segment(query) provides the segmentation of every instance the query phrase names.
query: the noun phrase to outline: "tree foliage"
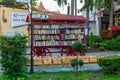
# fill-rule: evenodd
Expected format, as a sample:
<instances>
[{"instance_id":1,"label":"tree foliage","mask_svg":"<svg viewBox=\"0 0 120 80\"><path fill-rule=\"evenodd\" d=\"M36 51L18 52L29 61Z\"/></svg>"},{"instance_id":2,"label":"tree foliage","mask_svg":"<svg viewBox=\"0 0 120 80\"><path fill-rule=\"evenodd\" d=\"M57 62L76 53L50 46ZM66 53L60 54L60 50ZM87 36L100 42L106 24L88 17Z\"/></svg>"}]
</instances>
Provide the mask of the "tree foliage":
<instances>
[{"instance_id":1,"label":"tree foliage","mask_svg":"<svg viewBox=\"0 0 120 80\"><path fill-rule=\"evenodd\" d=\"M80 9L83 10L87 9L85 10L89 11L87 10L92 10L94 6L94 0L85 0L84 6Z\"/></svg>"},{"instance_id":2,"label":"tree foliage","mask_svg":"<svg viewBox=\"0 0 120 80\"><path fill-rule=\"evenodd\" d=\"M26 46L27 38L26 36L16 35L12 37L4 36L0 36L0 48L1 52L0 56L1 56L0 62L3 72L3 74L7 75L9 80L14 80L13 78L21 77L25 77L26 73L26 66L25 68L26 62L25 54L26 52Z\"/></svg>"},{"instance_id":3,"label":"tree foliage","mask_svg":"<svg viewBox=\"0 0 120 80\"><path fill-rule=\"evenodd\" d=\"M94 47L94 36L92 31L89 37L89 45L92 50Z\"/></svg>"},{"instance_id":4,"label":"tree foliage","mask_svg":"<svg viewBox=\"0 0 120 80\"><path fill-rule=\"evenodd\" d=\"M83 60L79 60L78 62L79 66L83 66L84 65L84 61Z\"/></svg>"},{"instance_id":5,"label":"tree foliage","mask_svg":"<svg viewBox=\"0 0 120 80\"><path fill-rule=\"evenodd\" d=\"M112 0L85 0L84 6L80 9L83 10L87 9L92 10L94 6L97 8L111 8L111 6ZM113 0L116 2L120 2L120 0Z\"/></svg>"},{"instance_id":6,"label":"tree foliage","mask_svg":"<svg viewBox=\"0 0 120 80\"><path fill-rule=\"evenodd\" d=\"M88 18L87 16L88 19L89 17L89 10L90 10L94 9L92 8L95 7L99 10L103 9L101 8L106 8L110 9L110 13L109 26L112 26L113 24L113 13L114 9L113 11L113 5L114 1L116 2L120 2L120 0L89 0L85 0L85 4L84 5L80 10L86 10ZM88 24L88 26L89 26L89 25Z\"/></svg>"},{"instance_id":7,"label":"tree foliage","mask_svg":"<svg viewBox=\"0 0 120 80\"><path fill-rule=\"evenodd\" d=\"M71 62L71 66L74 68L78 63L77 59L73 59Z\"/></svg>"},{"instance_id":8,"label":"tree foliage","mask_svg":"<svg viewBox=\"0 0 120 80\"><path fill-rule=\"evenodd\" d=\"M84 48L84 47L81 42L77 41L72 44L72 48L74 51L78 51L79 52L85 49Z\"/></svg>"},{"instance_id":9,"label":"tree foliage","mask_svg":"<svg viewBox=\"0 0 120 80\"><path fill-rule=\"evenodd\" d=\"M57 2L58 6L62 6L67 5L67 0L53 0Z\"/></svg>"},{"instance_id":10,"label":"tree foliage","mask_svg":"<svg viewBox=\"0 0 120 80\"><path fill-rule=\"evenodd\" d=\"M0 5L2 5L6 7L17 8L24 9L22 8L27 9L28 8L26 3L22 3L18 2L15 0L1 0L0 3ZM32 8L34 9L36 5L36 0L32 0Z\"/></svg>"}]
</instances>

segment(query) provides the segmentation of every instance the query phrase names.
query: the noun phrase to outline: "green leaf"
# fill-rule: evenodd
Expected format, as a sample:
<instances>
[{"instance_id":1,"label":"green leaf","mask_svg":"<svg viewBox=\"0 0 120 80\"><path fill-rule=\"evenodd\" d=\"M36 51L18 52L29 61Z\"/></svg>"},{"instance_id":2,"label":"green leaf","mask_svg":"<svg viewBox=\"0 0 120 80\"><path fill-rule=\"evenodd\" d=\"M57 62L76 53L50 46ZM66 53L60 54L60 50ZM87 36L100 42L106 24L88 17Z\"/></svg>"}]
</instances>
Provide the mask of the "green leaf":
<instances>
[{"instance_id":1,"label":"green leaf","mask_svg":"<svg viewBox=\"0 0 120 80\"><path fill-rule=\"evenodd\" d=\"M71 62L71 66L74 67L78 64L78 63L77 59L73 59Z\"/></svg>"}]
</instances>

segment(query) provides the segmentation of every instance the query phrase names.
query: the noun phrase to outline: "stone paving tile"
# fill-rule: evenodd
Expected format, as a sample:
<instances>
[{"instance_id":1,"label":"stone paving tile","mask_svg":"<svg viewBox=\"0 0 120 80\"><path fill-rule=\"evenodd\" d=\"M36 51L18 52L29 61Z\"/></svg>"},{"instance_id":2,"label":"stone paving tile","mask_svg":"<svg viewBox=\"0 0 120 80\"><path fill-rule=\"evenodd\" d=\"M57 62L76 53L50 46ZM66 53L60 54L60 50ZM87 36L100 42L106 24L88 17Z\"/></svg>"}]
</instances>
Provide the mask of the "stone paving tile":
<instances>
[{"instance_id":1,"label":"stone paving tile","mask_svg":"<svg viewBox=\"0 0 120 80\"><path fill-rule=\"evenodd\" d=\"M73 71L73 69L71 65L67 65L63 67L64 66L58 65L54 65L56 66L34 66L34 71L37 72L56 72L69 71ZM79 66L79 71L100 71L101 70L101 66L100 68L98 64L85 64L80 68ZM28 72L30 69L30 67L28 67Z\"/></svg>"},{"instance_id":2,"label":"stone paving tile","mask_svg":"<svg viewBox=\"0 0 120 80\"><path fill-rule=\"evenodd\" d=\"M119 55L120 57L120 51L102 51L100 52L87 52L85 53L87 57L88 56L108 56Z\"/></svg>"}]
</instances>

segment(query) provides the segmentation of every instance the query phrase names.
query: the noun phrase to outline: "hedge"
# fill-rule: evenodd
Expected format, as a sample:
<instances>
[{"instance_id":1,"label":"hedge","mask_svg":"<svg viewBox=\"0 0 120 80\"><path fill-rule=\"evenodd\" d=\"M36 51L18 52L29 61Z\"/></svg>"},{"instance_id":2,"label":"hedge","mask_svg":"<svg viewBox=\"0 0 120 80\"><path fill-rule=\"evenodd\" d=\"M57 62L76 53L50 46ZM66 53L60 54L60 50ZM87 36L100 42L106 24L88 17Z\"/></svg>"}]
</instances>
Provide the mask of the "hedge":
<instances>
[{"instance_id":1,"label":"hedge","mask_svg":"<svg viewBox=\"0 0 120 80\"><path fill-rule=\"evenodd\" d=\"M103 57L99 58L98 63L100 67L102 67L103 72L106 73L117 73L120 69L120 57L118 56L105 56L107 57Z\"/></svg>"}]
</instances>

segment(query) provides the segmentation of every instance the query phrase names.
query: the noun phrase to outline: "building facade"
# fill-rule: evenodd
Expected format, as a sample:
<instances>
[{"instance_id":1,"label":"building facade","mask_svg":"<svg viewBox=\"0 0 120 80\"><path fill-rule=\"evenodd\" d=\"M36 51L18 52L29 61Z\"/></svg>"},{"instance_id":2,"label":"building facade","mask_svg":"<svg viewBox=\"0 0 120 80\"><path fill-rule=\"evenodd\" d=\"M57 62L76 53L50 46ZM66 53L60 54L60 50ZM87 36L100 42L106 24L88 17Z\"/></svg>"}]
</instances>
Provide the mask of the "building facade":
<instances>
[{"instance_id":1,"label":"building facade","mask_svg":"<svg viewBox=\"0 0 120 80\"><path fill-rule=\"evenodd\" d=\"M3 35L7 35L9 31L9 33L19 32L28 36L28 29L27 31L28 26L24 26L23 28L23 26L15 28L12 28L10 24L11 24L11 12L28 12L27 10L12 8L4 7L0 6L0 34Z\"/></svg>"}]
</instances>

